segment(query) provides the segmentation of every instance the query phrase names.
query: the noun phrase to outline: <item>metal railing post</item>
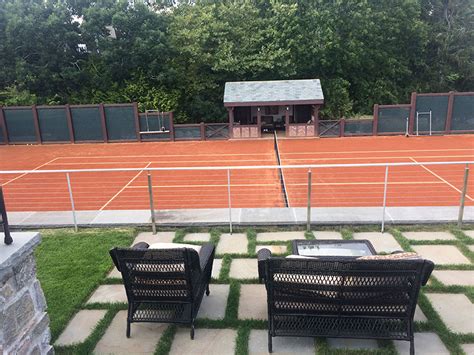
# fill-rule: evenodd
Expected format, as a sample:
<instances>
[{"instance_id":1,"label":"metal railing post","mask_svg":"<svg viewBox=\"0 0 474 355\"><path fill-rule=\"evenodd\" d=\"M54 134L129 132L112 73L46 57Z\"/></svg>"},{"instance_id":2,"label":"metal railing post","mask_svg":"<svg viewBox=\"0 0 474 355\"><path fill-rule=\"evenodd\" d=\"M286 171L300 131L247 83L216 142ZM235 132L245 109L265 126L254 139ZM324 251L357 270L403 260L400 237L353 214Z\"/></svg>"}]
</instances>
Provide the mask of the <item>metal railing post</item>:
<instances>
[{"instance_id":1,"label":"metal railing post","mask_svg":"<svg viewBox=\"0 0 474 355\"><path fill-rule=\"evenodd\" d=\"M231 200L231 196L230 177L230 169L227 169L227 178L228 196L228 200L229 218L229 222L230 234L234 233L233 232L232 213Z\"/></svg>"},{"instance_id":2,"label":"metal railing post","mask_svg":"<svg viewBox=\"0 0 474 355\"><path fill-rule=\"evenodd\" d=\"M154 206L153 194L152 179L150 172L149 170L147 174L148 184L149 200L151 217L152 229L153 236L154 234L155 236L157 232L156 229L156 224Z\"/></svg>"},{"instance_id":3,"label":"metal railing post","mask_svg":"<svg viewBox=\"0 0 474 355\"><path fill-rule=\"evenodd\" d=\"M307 204L307 231L309 232L311 228L311 204L312 184L312 173L310 168L308 171L308 185Z\"/></svg>"},{"instance_id":4,"label":"metal railing post","mask_svg":"<svg viewBox=\"0 0 474 355\"><path fill-rule=\"evenodd\" d=\"M463 219L465 201L465 197L467 192L468 181L469 173L469 165L467 164L466 163L464 175L463 186L461 194L459 210L458 218L458 222L457 223L458 227L461 227Z\"/></svg>"},{"instance_id":5,"label":"metal railing post","mask_svg":"<svg viewBox=\"0 0 474 355\"><path fill-rule=\"evenodd\" d=\"M385 227L385 215L386 205L387 193L388 179L389 167L390 166L386 165L385 171L384 188L383 203L382 220L381 227L381 231L383 234Z\"/></svg>"},{"instance_id":6,"label":"metal railing post","mask_svg":"<svg viewBox=\"0 0 474 355\"><path fill-rule=\"evenodd\" d=\"M69 173L66 173L67 182L69 194L71 204L73 219L75 233L76 232L78 231L77 219L76 218L75 206L72 189L71 184L70 177Z\"/></svg>"}]
</instances>

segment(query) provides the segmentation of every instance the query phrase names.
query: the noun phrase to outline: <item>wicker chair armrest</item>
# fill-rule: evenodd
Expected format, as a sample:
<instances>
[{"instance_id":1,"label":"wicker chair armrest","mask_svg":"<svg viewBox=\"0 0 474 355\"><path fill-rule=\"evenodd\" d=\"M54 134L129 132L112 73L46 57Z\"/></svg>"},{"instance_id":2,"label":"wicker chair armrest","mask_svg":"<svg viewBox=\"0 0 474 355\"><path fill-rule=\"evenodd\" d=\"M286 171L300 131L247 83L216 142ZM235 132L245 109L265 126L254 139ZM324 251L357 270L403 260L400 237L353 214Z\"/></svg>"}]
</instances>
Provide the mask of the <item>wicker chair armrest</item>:
<instances>
[{"instance_id":1,"label":"wicker chair armrest","mask_svg":"<svg viewBox=\"0 0 474 355\"><path fill-rule=\"evenodd\" d=\"M269 259L272 255L271 251L268 249L264 248L260 250L259 250L257 254L258 264L258 272L259 280L262 284L263 283L265 279L265 269L264 264L265 260Z\"/></svg>"},{"instance_id":2,"label":"wicker chair armrest","mask_svg":"<svg viewBox=\"0 0 474 355\"><path fill-rule=\"evenodd\" d=\"M429 260L425 260L422 271L421 280L422 286L425 286L427 283L429 279L434 268L434 264L433 262Z\"/></svg>"},{"instance_id":3,"label":"wicker chair armrest","mask_svg":"<svg viewBox=\"0 0 474 355\"><path fill-rule=\"evenodd\" d=\"M215 247L214 245L210 243L205 243L201 248L199 252L199 256L201 272L205 270L206 266L213 258L215 251Z\"/></svg>"},{"instance_id":4,"label":"wicker chair armrest","mask_svg":"<svg viewBox=\"0 0 474 355\"><path fill-rule=\"evenodd\" d=\"M140 242L132 246L132 249L147 249L149 248L149 244L145 242Z\"/></svg>"}]
</instances>

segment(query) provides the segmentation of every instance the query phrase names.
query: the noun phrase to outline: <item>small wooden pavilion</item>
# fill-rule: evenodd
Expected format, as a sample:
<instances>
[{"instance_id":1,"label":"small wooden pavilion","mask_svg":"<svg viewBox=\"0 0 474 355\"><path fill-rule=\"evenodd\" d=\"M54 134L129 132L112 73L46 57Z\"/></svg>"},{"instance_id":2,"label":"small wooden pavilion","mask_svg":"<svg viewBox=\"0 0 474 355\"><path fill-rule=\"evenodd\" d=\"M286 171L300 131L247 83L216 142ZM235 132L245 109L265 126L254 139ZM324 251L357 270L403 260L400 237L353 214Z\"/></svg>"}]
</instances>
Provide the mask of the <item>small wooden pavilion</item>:
<instances>
[{"instance_id":1,"label":"small wooden pavilion","mask_svg":"<svg viewBox=\"0 0 474 355\"><path fill-rule=\"evenodd\" d=\"M228 111L229 119L229 129L231 138L260 138L263 132L281 130L285 131L286 136L295 137L318 136L318 112L324 100L320 79L306 79L301 80L259 81L229 82L225 83L224 104Z\"/></svg>"}]
</instances>

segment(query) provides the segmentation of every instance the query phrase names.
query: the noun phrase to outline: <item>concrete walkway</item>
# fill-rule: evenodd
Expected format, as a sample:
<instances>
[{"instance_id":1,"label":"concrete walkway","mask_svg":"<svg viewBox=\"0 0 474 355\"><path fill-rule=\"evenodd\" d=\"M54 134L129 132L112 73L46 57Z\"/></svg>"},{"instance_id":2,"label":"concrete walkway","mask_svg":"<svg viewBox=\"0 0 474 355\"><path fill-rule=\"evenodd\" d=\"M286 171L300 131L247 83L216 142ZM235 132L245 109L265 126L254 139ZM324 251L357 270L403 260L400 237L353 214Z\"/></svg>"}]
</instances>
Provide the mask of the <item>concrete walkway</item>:
<instances>
[{"instance_id":1,"label":"concrete walkway","mask_svg":"<svg viewBox=\"0 0 474 355\"><path fill-rule=\"evenodd\" d=\"M306 224L307 218L307 208L234 208L232 212L232 224L237 225L283 225ZM385 211L385 224L434 224L456 222L458 218L459 207L387 207ZM315 225L322 224L326 225L349 224L381 224L383 211L381 207L329 207L325 208L311 208L311 223ZM191 226L228 225L230 220L229 215L229 209L187 209L155 211L157 225L166 226ZM151 223L150 210L107 210L103 211L76 211L76 219L79 226L86 226L146 225ZM32 227L30 228L65 226L73 226L73 215L71 211L56 211L52 212L8 212L10 226L19 228ZM464 222L469 223L474 222L474 206L466 206L464 212Z\"/></svg>"}]
</instances>

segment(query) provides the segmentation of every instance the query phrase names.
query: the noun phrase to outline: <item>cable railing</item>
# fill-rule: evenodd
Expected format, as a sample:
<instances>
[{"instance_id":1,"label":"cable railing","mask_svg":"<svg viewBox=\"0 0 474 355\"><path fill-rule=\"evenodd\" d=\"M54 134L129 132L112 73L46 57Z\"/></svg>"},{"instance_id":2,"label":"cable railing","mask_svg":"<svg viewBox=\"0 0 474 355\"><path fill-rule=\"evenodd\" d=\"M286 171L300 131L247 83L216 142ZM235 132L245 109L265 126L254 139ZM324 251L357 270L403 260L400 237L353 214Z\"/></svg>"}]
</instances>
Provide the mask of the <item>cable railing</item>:
<instances>
[{"instance_id":1,"label":"cable railing","mask_svg":"<svg viewBox=\"0 0 474 355\"><path fill-rule=\"evenodd\" d=\"M370 206L380 208L380 216L376 218L384 231L388 213L387 208L396 207L420 207L445 206L458 208L458 225L463 222L465 205L474 205L474 185L469 183L469 167L474 161L465 160L452 162L441 161L352 164L249 165L241 166L189 166L163 167L150 162L139 167L121 168L18 170L0 171L0 183L3 187L9 211L68 211L72 212L74 228L78 229L77 211L130 210L149 210L152 229L156 232L156 212L161 210L204 209L228 209L228 224L231 231L233 227L232 209L288 209L296 217L296 213L305 215L304 221L308 230L320 220L319 208L358 208L362 211Z\"/></svg>"}]
</instances>

